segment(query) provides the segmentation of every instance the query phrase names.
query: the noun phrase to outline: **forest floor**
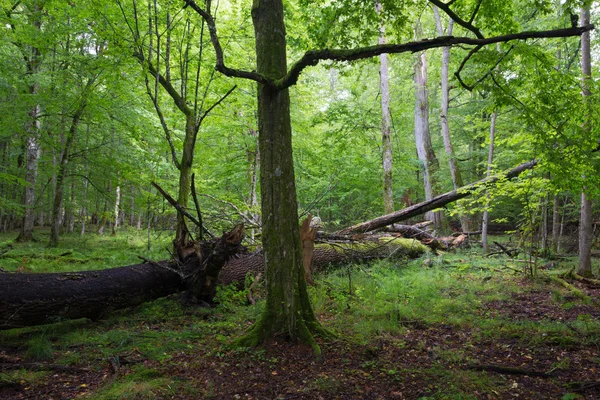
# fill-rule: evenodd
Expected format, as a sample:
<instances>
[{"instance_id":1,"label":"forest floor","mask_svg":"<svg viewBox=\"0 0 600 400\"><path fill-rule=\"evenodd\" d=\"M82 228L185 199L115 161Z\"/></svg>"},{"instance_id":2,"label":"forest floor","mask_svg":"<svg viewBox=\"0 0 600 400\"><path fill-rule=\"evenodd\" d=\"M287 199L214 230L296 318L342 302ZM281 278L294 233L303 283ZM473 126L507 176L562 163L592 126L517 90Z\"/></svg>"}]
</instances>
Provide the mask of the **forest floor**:
<instances>
[{"instance_id":1,"label":"forest floor","mask_svg":"<svg viewBox=\"0 0 600 400\"><path fill-rule=\"evenodd\" d=\"M247 306L246 293L223 287L218 294L219 305L210 309L182 307L176 295L112 314L96 322L81 320L0 332L0 399L461 399L600 399L600 287L575 285L594 300L586 301L542 277L567 271L574 261L565 259L550 270L540 270L536 279L519 272L525 264L500 255L495 258L482 257L480 248L475 248L404 262L385 261L322 272L317 277L318 287L309 289L313 306L324 326L339 336L335 341L319 341L325 358L318 362L308 348L277 339L258 349L236 349L230 345L260 315L262 304ZM27 272L88 269L135 263L137 254L148 254L141 237L131 234L93 239L83 250L76 237L66 238L60 250L45 249L42 245L13 245L12 249L0 257L0 267ZM55 260L55 256L68 253L69 262ZM10 240L0 236L0 249ZM94 241L103 241L103 253ZM499 371L497 367L519 369Z\"/></svg>"}]
</instances>

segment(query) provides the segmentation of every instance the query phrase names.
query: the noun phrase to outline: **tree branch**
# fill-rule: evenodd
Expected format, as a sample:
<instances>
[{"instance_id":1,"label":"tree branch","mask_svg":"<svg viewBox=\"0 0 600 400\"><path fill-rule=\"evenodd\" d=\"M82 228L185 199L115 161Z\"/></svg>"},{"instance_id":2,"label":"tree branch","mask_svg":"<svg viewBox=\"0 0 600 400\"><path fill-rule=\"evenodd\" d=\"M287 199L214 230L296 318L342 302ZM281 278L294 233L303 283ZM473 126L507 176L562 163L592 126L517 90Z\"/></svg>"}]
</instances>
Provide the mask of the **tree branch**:
<instances>
[{"instance_id":1,"label":"tree branch","mask_svg":"<svg viewBox=\"0 0 600 400\"><path fill-rule=\"evenodd\" d=\"M143 65L147 68L151 75L158 79L158 80L161 85L167 92L170 95L178 109L186 115L194 113L187 105L184 98L180 95L178 91L172 86L171 82L166 80L164 76L157 71L153 64L146 60L142 54L138 52L135 52L134 55L142 65Z\"/></svg>"},{"instance_id":2,"label":"tree branch","mask_svg":"<svg viewBox=\"0 0 600 400\"><path fill-rule=\"evenodd\" d=\"M200 125L202 121L206 118L211 111L229 96L237 87L237 85L234 85L230 90L211 106L206 110L200 118L198 124L199 125Z\"/></svg>"},{"instance_id":3,"label":"tree branch","mask_svg":"<svg viewBox=\"0 0 600 400\"><path fill-rule=\"evenodd\" d=\"M200 228L202 228L202 224L192 215L180 204L174 199L155 182L150 182L161 194L179 213L185 216L191 220L194 224Z\"/></svg>"},{"instance_id":4,"label":"tree branch","mask_svg":"<svg viewBox=\"0 0 600 400\"><path fill-rule=\"evenodd\" d=\"M478 38L447 36L442 36L431 39L426 39L416 42L411 42L400 44L385 44L349 49L328 49L307 51L291 68L283 78L274 80L257 73L228 68L224 64L222 48L218 38L215 22L212 16L200 7L192 0L184 0L186 4L199 14L207 22L212 42L216 55L216 69L227 76L249 79L279 90L283 90L297 83L299 76L305 68L317 65L321 60L344 61L354 61L373 57L384 53L393 54L424 51L428 49L461 45L469 45L482 47L486 45L517 40L524 40L538 38L553 38L579 36L583 33L594 29L594 24L584 26L542 31L527 31L485 38L478 29L462 19L449 9L449 5L438 0L428 0L440 8L452 19L457 23L475 34Z\"/></svg>"},{"instance_id":5,"label":"tree branch","mask_svg":"<svg viewBox=\"0 0 600 400\"><path fill-rule=\"evenodd\" d=\"M473 20L475 16L478 11L481 1L480 1L475 10L469 22L466 21L461 18L455 13L449 7L451 3L444 3L439 0L428 0L433 4L443 11L452 19L457 23L469 31L475 34L476 38L483 39L484 37L479 29L472 25Z\"/></svg>"},{"instance_id":6,"label":"tree branch","mask_svg":"<svg viewBox=\"0 0 600 400\"><path fill-rule=\"evenodd\" d=\"M255 72L244 71L227 67L224 62L223 52L217 33L216 25L213 17L206 11L198 6L194 0L184 0L187 6L191 8L204 19L207 24L209 31L212 44L216 54L216 60L215 69L227 76L249 79L268 86L273 86L273 80Z\"/></svg>"},{"instance_id":7,"label":"tree branch","mask_svg":"<svg viewBox=\"0 0 600 400\"><path fill-rule=\"evenodd\" d=\"M478 46L471 50L463 60L455 73L455 76L463 88L469 91L471 91L480 83L492 73L496 68L513 49L514 45L510 47L507 52L503 53L501 57L497 61L493 67L491 68L481 77L472 85L467 85L463 80L460 75L461 72L470 58L483 47Z\"/></svg>"}]
</instances>

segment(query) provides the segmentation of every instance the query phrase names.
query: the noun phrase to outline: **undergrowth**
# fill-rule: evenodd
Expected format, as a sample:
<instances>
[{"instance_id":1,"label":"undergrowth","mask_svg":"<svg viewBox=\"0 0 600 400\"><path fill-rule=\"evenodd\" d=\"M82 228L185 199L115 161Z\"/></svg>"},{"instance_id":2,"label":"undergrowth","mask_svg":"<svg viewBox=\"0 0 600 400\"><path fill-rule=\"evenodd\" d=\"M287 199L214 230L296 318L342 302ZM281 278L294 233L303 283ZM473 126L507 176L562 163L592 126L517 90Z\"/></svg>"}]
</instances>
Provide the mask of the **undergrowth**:
<instances>
[{"instance_id":1,"label":"undergrowth","mask_svg":"<svg viewBox=\"0 0 600 400\"><path fill-rule=\"evenodd\" d=\"M317 286L308 288L315 312L327 328L335 332L341 340L365 346L365 352L377 354L379 339L400 349L407 345L404 339L406 332L441 327L469 332L472 340L514 340L525 345L580 346L585 345L600 346L600 322L584 314L570 323L542 319L538 321L520 320L489 312L485 305L495 302L510 302L515 295L526 290L548 290L550 299L567 308L579 303L558 287L546 288L545 283L534 281L523 286L523 276L505 267L507 262L500 258L484 258L476 251L461 251L409 261L399 262L383 261L349 266L316 275ZM96 322L80 320L0 332L0 347L19 352L26 359L68 366L89 365L99 370L110 364L119 371L85 398L91 399L151 399L168 397L174 393L185 394L192 398L209 398L215 394L211 386L186 381L164 373L161 369L183 357L221 359L233 353L237 358L276 364L261 349L231 349L231 341L245 332L260 315L263 305L264 289L259 286L253 293L258 302L255 306L248 306L247 292L230 287L219 287L216 299L219 305L209 309L183 308L177 294L116 313ZM84 241L77 235L64 235L59 249L47 249L44 242L24 245L9 242L12 236L0 235L0 248L13 247L0 258L0 266L13 272L25 264L24 272L49 272L104 268L137 263L137 254L156 259L169 257L163 249L168 245L168 237L154 238L152 250L148 253L145 233L125 230L114 237L90 235ZM449 370L445 366L469 362L467 353L439 346L429 349L424 343L422 351L428 351L441 364L407 371L429 377L432 382L426 398L473 398L472 393L485 393L493 398L500 383L485 373ZM0 385L15 383L23 385L48 376L50 372L18 370L0 374ZM378 370L392 381L407 373L375 359L362 365L365 370ZM307 390L316 390L325 394L334 392L340 383L333 378L320 376L307 384ZM43 240L45 235L41 232L36 235Z\"/></svg>"}]
</instances>

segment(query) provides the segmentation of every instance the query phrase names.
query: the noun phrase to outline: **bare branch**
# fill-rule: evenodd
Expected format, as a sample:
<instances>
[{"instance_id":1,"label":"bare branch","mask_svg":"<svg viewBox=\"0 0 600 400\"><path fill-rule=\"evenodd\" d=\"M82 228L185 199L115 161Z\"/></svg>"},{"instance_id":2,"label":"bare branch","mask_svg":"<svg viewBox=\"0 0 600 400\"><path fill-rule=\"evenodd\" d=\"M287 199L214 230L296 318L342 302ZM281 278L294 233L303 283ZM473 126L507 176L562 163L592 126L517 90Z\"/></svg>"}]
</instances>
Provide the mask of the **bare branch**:
<instances>
[{"instance_id":1,"label":"bare branch","mask_svg":"<svg viewBox=\"0 0 600 400\"><path fill-rule=\"evenodd\" d=\"M345 61L351 61L369 58L385 53L394 54L409 52L417 52L429 49L459 45L470 45L482 47L486 45L517 40L524 40L538 38L554 38L574 36L578 36L593 29L595 25L591 24L581 27L574 27L543 31L527 31L486 38L472 38L466 37L444 36L401 44L385 44L358 48L349 50L341 49L328 49L306 52L302 58L293 65L285 77L274 82L275 88L282 90L295 84L303 70L309 66L315 66L322 60Z\"/></svg>"},{"instance_id":2,"label":"bare branch","mask_svg":"<svg viewBox=\"0 0 600 400\"><path fill-rule=\"evenodd\" d=\"M468 85L463 81L460 75L460 73L465 66L469 59L480 50L484 46L477 46L471 50L465 57L461 63L459 67L455 72L455 76L463 88L471 92L474 88L474 86Z\"/></svg>"},{"instance_id":3,"label":"bare branch","mask_svg":"<svg viewBox=\"0 0 600 400\"><path fill-rule=\"evenodd\" d=\"M478 12L482 3L482 0L479 0L472 15L471 16L468 23L471 24L473 23L474 19L475 19Z\"/></svg>"},{"instance_id":4,"label":"bare branch","mask_svg":"<svg viewBox=\"0 0 600 400\"><path fill-rule=\"evenodd\" d=\"M217 33L215 22L212 16L208 12L201 8L192 0L184 0L186 4L202 17L207 23L211 39L216 55L216 62L215 69L227 76L249 79L268 86L273 86L273 80L255 72L245 71L227 67L224 62L223 52Z\"/></svg>"},{"instance_id":5,"label":"bare branch","mask_svg":"<svg viewBox=\"0 0 600 400\"><path fill-rule=\"evenodd\" d=\"M200 123L207 117L209 113L223 101L237 88L237 85L234 85L230 90L211 106L206 110L200 118L198 124L202 124Z\"/></svg>"},{"instance_id":6,"label":"bare branch","mask_svg":"<svg viewBox=\"0 0 600 400\"><path fill-rule=\"evenodd\" d=\"M178 212L191 220L194 224L200 228L202 227L201 223L192 215L180 204L174 199L155 182L150 182L161 194Z\"/></svg>"},{"instance_id":7,"label":"bare branch","mask_svg":"<svg viewBox=\"0 0 600 400\"><path fill-rule=\"evenodd\" d=\"M195 206L198 217L199 222L201 226L200 231L200 235L199 239L203 241L203 232L206 232L213 240L215 237L211 231L206 228L203 223L202 215L198 200L196 191L195 186L195 173L193 173L191 177L191 191Z\"/></svg>"},{"instance_id":8,"label":"bare branch","mask_svg":"<svg viewBox=\"0 0 600 400\"><path fill-rule=\"evenodd\" d=\"M162 87L166 90L173 100L178 109L186 115L194 113L193 112L186 103L185 100L179 93L172 85L171 82L167 81L164 76L157 71L153 64L144 59L143 55L137 51L134 55L142 65L143 65L147 68L149 73L156 78L157 78Z\"/></svg>"},{"instance_id":9,"label":"bare branch","mask_svg":"<svg viewBox=\"0 0 600 400\"><path fill-rule=\"evenodd\" d=\"M466 90L471 91L480 83L493 73L493 72L498 66L510 53L514 48L512 45L496 62L493 67L492 67L472 85L468 85L464 82L460 76L460 73L468 60L474 53L469 53L465 58L461 64L459 68L455 73L456 78L459 82ZM477 47L476 50L480 50Z\"/></svg>"},{"instance_id":10,"label":"bare branch","mask_svg":"<svg viewBox=\"0 0 600 400\"><path fill-rule=\"evenodd\" d=\"M475 34L476 38L483 39L484 37L480 30L476 27L471 24L479 8L481 1L479 3L470 21L468 22L459 17L459 16L450 9L449 4L444 3L439 0L428 0L435 5L447 14L450 18L463 27L469 31Z\"/></svg>"},{"instance_id":11,"label":"bare branch","mask_svg":"<svg viewBox=\"0 0 600 400\"><path fill-rule=\"evenodd\" d=\"M249 79L279 90L283 90L297 83L299 76L305 68L317 65L321 60L344 61L354 61L373 57L384 53L393 54L424 51L428 49L461 45L469 45L482 47L486 45L517 40L524 40L538 38L553 38L579 36L583 33L595 29L593 24L580 27L574 27L542 31L528 31L485 38L479 30L468 22L462 19L449 8L449 3L444 3L439 0L428 0L443 11L455 22L476 35L476 38L466 37L444 36L401 44L384 44L353 49L328 49L307 51L290 69L283 78L274 80L257 73L229 68L224 65L223 51L218 36L214 19L209 13L201 8L192 0L185 0L186 6L190 7L204 19L208 27L211 39L216 55L216 62L215 69L227 76Z\"/></svg>"}]
</instances>

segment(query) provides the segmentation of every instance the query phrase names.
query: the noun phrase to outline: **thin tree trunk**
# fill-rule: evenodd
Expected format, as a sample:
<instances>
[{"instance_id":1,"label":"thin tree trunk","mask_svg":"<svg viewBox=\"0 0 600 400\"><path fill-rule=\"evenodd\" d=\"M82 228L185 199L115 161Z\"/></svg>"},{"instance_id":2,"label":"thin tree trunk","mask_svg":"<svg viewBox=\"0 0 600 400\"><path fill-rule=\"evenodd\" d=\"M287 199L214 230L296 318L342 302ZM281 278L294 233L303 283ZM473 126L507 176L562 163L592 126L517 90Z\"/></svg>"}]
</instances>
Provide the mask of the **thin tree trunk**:
<instances>
[{"instance_id":1,"label":"thin tree trunk","mask_svg":"<svg viewBox=\"0 0 600 400\"><path fill-rule=\"evenodd\" d=\"M468 185L458 190L454 190L437 196L430 201L422 202L386 215L380 216L371 220L360 223L353 226L342 229L338 234L346 235L356 233L363 233L375 230L422 214L468 196L473 191L479 188L483 185L491 184L499 180L498 176L493 176ZM538 162L534 160L520 165L506 172L505 179L511 179L518 176L524 171L533 168Z\"/></svg>"},{"instance_id":2,"label":"thin tree trunk","mask_svg":"<svg viewBox=\"0 0 600 400\"><path fill-rule=\"evenodd\" d=\"M577 271L579 275L586 277L592 276L591 253L593 241L592 203L589 194L586 193L588 187L584 185L581 195L581 209L579 233L579 265ZM590 113L591 93L589 87L589 82L591 78L591 62L590 39L590 32L584 32L581 37L581 55L582 73L583 99L586 115L584 123L584 132L590 132L591 128L591 117ZM590 23L590 11L588 5L581 10L580 21L583 26Z\"/></svg>"},{"instance_id":3,"label":"thin tree trunk","mask_svg":"<svg viewBox=\"0 0 600 400\"><path fill-rule=\"evenodd\" d=\"M394 211L393 187L392 182L392 168L393 162L391 138L390 96L389 89L388 64L388 55L384 53L379 56L380 60L380 86L382 114L382 152L383 174L383 193L384 213L388 214ZM386 43L385 34L385 28L381 25L378 43L381 45ZM379 15L382 7L381 3L377 3L376 8Z\"/></svg>"},{"instance_id":4,"label":"thin tree trunk","mask_svg":"<svg viewBox=\"0 0 600 400\"><path fill-rule=\"evenodd\" d=\"M559 245L560 235L559 237L560 229L560 206L559 202L560 198L557 193L554 197L553 206L552 229L552 249L554 253L558 253L559 249Z\"/></svg>"},{"instance_id":5,"label":"thin tree trunk","mask_svg":"<svg viewBox=\"0 0 600 400\"><path fill-rule=\"evenodd\" d=\"M110 195L112 189L111 180L109 179L108 181L107 192L104 203L104 206L101 218L99 222L98 234L103 236L105 226L108 218L107 219L108 209L108 205L109 193Z\"/></svg>"},{"instance_id":6,"label":"thin tree trunk","mask_svg":"<svg viewBox=\"0 0 600 400\"><path fill-rule=\"evenodd\" d=\"M433 180L433 174L437 169L439 165L432 147L429 129L429 108L427 86L427 76L426 53L423 52L417 55L416 61L414 66L415 102L414 118L415 120L415 138L418 158L420 162L424 185L425 197L426 201L430 200L434 197ZM442 221L441 212L429 212L426 218L434 221L434 225L436 229L441 229ZM421 29L420 22L418 22L415 31L417 38L421 36Z\"/></svg>"},{"instance_id":7,"label":"thin tree trunk","mask_svg":"<svg viewBox=\"0 0 600 400\"><path fill-rule=\"evenodd\" d=\"M59 167L56 176L56 188L53 201L52 212L52 222L49 244L50 247L56 247L58 244L61 221L62 208L64 191L64 180L66 175L69 158L69 154L72 146L75 140L80 121L87 105L87 96L96 78L89 78L82 93L80 103L73 115L68 134L65 140L60 158Z\"/></svg>"},{"instance_id":8,"label":"thin tree trunk","mask_svg":"<svg viewBox=\"0 0 600 400\"><path fill-rule=\"evenodd\" d=\"M36 198L36 189L38 170L38 160L41 154L40 141L40 133L41 127L40 122L41 106L36 103L31 109L29 113L29 120L26 127L27 135L25 146L25 187L23 200L24 212L23 221L17 241L22 242L34 241L33 233L35 213L34 212L34 206ZM29 84L28 91L29 95L35 99L38 94L40 87L38 75L41 69L41 53L38 47L27 45L21 45L22 55L26 62L26 66L29 77L33 82ZM29 20L30 25L34 27L40 33L42 24L41 18L43 6L43 2L34 1L31 5Z\"/></svg>"},{"instance_id":9,"label":"thin tree trunk","mask_svg":"<svg viewBox=\"0 0 600 400\"><path fill-rule=\"evenodd\" d=\"M35 213L33 208L35 203L36 197L35 189L36 189L38 170L38 160L40 156L40 145L39 141L40 129L40 122L39 118L41 111L39 105L35 105L31 110L29 114L30 118L27 128L27 135L25 147L25 166L26 170L25 177L25 188L23 200L24 209L24 213L22 225L17 241L22 242L26 242L34 240L33 233ZM38 85L37 83L30 86L29 94L36 95L38 90Z\"/></svg>"},{"instance_id":10,"label":"thin tree trunk","mask_svg":"<svg viewBox=\"0 0 600 400\"><path fill-rule=\"evenodd\" d=\"M449 79L450 47L442 47L442 53L441 76L441 97L440 114L441 130L444 143L444 147L448 158L449 168L453 185L455 190L463 186L463 181L460 169L455 156L449 129L448 113L449 103ZM438 8L434 4L433 9L438 35L442 36L446 35L451 36L453 31L454 21L450 18L446 29L444 30ZM470 231L469 217L466 215L459 215L462 231L466 232Z\"/></svg>"},{"instance_id":11,"label":"thin tree trunk","mask_svg":"<svg viewBox=\"0 0 600 400\"><path fill-rule=\"evenodd\" d=\"M132 228L135 224L135 193L133 183L130 186L130 219L129 224Z\"/></svg>"},{"instance_id":12,"label":"thin tree trunk","mask_svg":"<svg viewBox=\"0 0 600 400\"><path fill-rule=\"evenodd\" d=\"M491 116L489 136L489 146L488 155L487 170L486 177L490 178L492 169L494 149L495 139L495 128L497 115L494 111ZM489 201L487 201L485 209L483 214L482 225L482 242L484 254L489 252L488 244L488 236L489 214ZM486 194L486 196L489 200L489 195Z\"/></svg>"},{"instance_id":13,"label":"thin tree trunk","mask_svg":"<svg viewBox=\"0 0 600 400\"><path fill-rule=\"evenodd\" d=\"M121 212L120 208L121 192L120 185L117 184L115 191L115 195L116 195L115 199L114 216L114 223L112 227L112 235L116 235L116 232L118 228L120 220L120 212Z\"/></svg>"},{"instance_id":14,"label":"thin tree trunk","mask_svg":"<svg viewBox=\"0 0 600 400\"><path fill-rule=\"evenodd\" d=\"M260 226L260 213L257 211L259 206L257 193L259 173L260 157L258 138L258 132L253 129L250 129L249 133L253 140L254 150L248 150L250 182L250 192L248 202L251 210L250 215L251 220ZM255 242L256 228L252 227L250 231L250 236L251 244Z\"/></svg>"},{"instance_id":15,"label":"thin tree trunk","mask_svg":"<svg viewBox=\"0 0 600 400\"><path fill-rule=\"evenodd\" d=\"M548 213L549 195L546 195L542 200L542 205L541 209L542 215L541 238L541 248L542 252L547 251L548 247Z\"/></svg>"}]
</instances>

